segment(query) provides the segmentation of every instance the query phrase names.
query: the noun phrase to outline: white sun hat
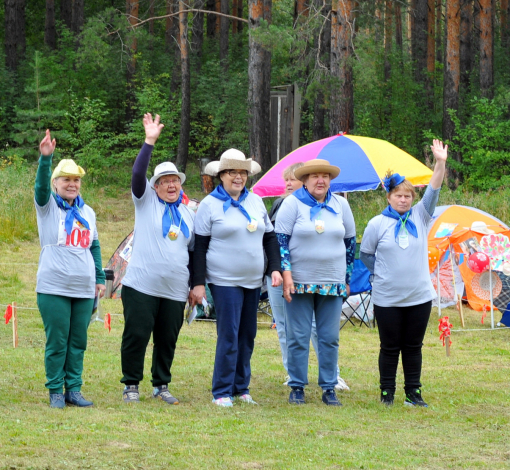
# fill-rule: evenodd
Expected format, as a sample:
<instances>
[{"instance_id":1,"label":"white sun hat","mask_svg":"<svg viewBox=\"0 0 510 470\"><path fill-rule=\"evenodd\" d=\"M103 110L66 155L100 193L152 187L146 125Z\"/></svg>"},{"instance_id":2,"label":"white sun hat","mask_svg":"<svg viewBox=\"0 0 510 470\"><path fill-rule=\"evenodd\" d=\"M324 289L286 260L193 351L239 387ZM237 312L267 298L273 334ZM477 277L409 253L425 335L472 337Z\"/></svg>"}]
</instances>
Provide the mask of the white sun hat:
<instances>
[{"instance_id":1,"label":"white sun hat","mask_svg":"<svg viewBox=\"0 0 510 470\"><path fill-rule=\"evenodd\" d=\"M494 230L488 228L486 223L482 221L474 221L471 226L470 230L479 233L488 235L496 233L494 231Z\"/></svg>"},{"instance_id":2,"label":"white sun hat","mask_svg":"<svg viewBox=\"0 0 510 470\"><path fill-rule=\"evenodd\" d=\"M221 171L228 170L245 170L248 172L248 176L253 176L261 171L261 166L250 158L247 159L244 153L236 149L229 149L222 154L219 161L215 161L208 163L204 170L204 174L212 176L217 176Z\"/></svg>"},{"instance_id":3,"label":"white sun hat","mask_svg":"<svg viewBox=\"0 0 510 470\"><path fill-rule=\"evenodd\" d=\"M184 173L178 171L177 167L171 162L164 162L158 165L157 165L154 171L154 175L150 181L150 186L155 190L155 185L159 178L166 175L174 174L178 176L181 182L181 185L185 183L186 177Z\"/></svg>"}]
</instances>

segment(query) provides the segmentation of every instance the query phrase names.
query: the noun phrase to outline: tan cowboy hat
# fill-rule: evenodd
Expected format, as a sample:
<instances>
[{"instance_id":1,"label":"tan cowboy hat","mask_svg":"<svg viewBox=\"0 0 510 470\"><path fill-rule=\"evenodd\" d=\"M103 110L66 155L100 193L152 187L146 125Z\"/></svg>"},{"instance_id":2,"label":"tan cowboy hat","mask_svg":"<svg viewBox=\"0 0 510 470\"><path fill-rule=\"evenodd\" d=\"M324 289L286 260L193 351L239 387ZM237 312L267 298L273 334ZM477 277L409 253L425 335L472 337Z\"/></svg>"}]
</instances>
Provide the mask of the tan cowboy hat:
<instances>
[{"instance_id":1,"label":"tan cowboy hat","mask_svg":"<svg viewBox=\"0 0 510 470\"><path fill-rule=\"evenodd\" d=\"M86 174L85 170L80 166L79 166L71 159L62 159L58 164L54 170L52 175L51 180L53 180L59 177L75 176L82 177Z\"/></svg>"},{"instance_id":2,"label":"tan cowboy hat","mask_svg":"<svg viewBox=\"0 0 510 470\"><path fill-rule=\"evenodd\" d=\"M154 189L157 182L162 176L167 175L174 174L178 176L181 182L181 186L185 182L186 178L185 174L178 171L177 167L171 162L164 162L158 165L157 165L154 171L154 174L150 181L150 186Z\"/></svg>"},{"instance_id":3,"label":"tan cowboy hat","mask_svg":"<svg viewBox=\"0 0 510 470\"><path fill-rule=\"evenodd\" d=\"M252 176L260 172L261 168L259 164L250 158L247 159L244 153L236 149L229 149L222 154L219 161L214 161L207 164L204 170L204 173L211 176L217 176L221 171L228 170L245 170L248 172L248 176Z\"/></svg>"},{"instance_id":4,"label":"tan cowboy hat","mask_svg":"<svg viewBox=\"0 0 510 470\"><path fill-rule=\"evenodd\" d=\"M493 234L496 232L493 230L488 228L486 223L482 221L473 221L470 230L481 234L485 234L488 235Z\"/></svg>"},{"instance_id":5,"label":"tan cowboy hat","mask_svg":"<svg viewBox=\"0 0 510 470\"><path fill-rule=\"evenodd\" d=\"M294 174L297 179L301 179L303 176L308 175L312 173L329 173L332 179L336 178L340 173L340 168L336 166L330 164L327 160L321 159L313 159L305 162L303 166L295 170Z\"/></svg>"}]
</instances>

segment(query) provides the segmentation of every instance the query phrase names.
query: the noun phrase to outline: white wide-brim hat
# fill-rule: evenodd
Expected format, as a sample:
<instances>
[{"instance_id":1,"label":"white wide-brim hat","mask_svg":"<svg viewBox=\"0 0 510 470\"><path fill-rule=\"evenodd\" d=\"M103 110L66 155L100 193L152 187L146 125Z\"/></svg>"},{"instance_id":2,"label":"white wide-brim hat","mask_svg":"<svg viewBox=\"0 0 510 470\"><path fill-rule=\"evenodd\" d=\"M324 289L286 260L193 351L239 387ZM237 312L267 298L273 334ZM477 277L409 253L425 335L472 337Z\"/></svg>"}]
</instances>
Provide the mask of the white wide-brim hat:
<instances>
[{"instance_id":1,"label":"white wide-brim hat","mask_svg":"<svg viewBox=\"0 0 510 470\"><path fill-rule=\"evenodd\" d=\"M214 161L207 164L204 170L204 174L212 176L216 176L221 172L225 170L245 170L248 172L248 176L253 176L261 171L261 166L250 158L247 159L244 153L236 149L229 149L222 154L219 161Z\"/></svg>"},{"instance_id":2,"label":"white wide-brim hat","mask_svg":"<svg viewBox=\"0 0 510 470\"><path fill-rule=\"evenodd\" d=\"M493 234L496 232L493 230L488 228L486 223L482 221L474 221L471 226L470 230L481 234L485 234L488 235Z\"/></svg>"},{"instance_id":3,"label":"white wide-brim hat","mask_svg":"<svg viewBox=\"0 0 510 470\"><path fill-rule=\"evenodd\" d=\"M150 181L150 186L155 190L155 185L159 178L165 175L169 175L174 174L178 176L181 182L181 185L185 183L186 177L184 173L178 171L177 167L171 162L164 162L158 165L157 165L154 171L154 175Z\"/></svg>"}]
</instances>

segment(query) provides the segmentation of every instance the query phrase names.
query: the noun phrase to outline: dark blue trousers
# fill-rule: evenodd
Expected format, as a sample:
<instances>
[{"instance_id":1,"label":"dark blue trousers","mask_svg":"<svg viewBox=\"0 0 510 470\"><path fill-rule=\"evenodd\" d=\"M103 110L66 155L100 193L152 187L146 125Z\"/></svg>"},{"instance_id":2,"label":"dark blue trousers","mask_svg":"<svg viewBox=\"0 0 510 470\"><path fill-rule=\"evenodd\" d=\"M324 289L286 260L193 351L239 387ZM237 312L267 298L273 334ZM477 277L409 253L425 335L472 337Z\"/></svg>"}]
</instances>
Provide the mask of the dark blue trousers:
<instances>
[{"instance_id":1,"label":"dark blue trousers","mask_svg":"<svg viewBox=\"0 0 510 470\"><path fill-rule=\"evenodd\" d=\"M249 393L249 387L251 375L251 369L250 362L254 347L254 342L257 331L257 310L260 294L260 288L250 289L234 286L221 286L209 284L214 301L217 318L217 341L215 361L212 385L212 392L215 399L226 397L232 397Z\"/></svg>"}]
</instances>

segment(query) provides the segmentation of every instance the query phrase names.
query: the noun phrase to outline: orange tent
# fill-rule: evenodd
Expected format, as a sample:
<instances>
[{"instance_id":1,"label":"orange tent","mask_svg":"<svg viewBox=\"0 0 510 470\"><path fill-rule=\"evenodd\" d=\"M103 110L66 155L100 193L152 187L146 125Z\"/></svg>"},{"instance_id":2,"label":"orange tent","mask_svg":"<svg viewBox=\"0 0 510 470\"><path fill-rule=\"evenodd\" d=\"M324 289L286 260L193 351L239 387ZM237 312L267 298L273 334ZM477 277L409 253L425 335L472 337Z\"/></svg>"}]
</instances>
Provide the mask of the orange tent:
<instances>
[{"instance_id":1,"label":"orange tent","mask_svg":"<svg viewBox=\"0 0 510 470\"><path fill-rule=\"evenodd\" d=\"M479 242L485 234L471 230L473 222L482 222L486 224L487 228L497 234L501 234L510 237L510 229L502 221L491 215L478 209L465 206L454 205L450 206L440 206L436 208L433 220L429 230L428 240L429 258L429 267L431 274L435 272L446 252L450 251L451 255L448 264L443 259L443 265L447 265L445 271L450 270L454 272L453 266L451 262L453 257L464 282L468 301L471 308L480 311L485 307L490 307L490 291L485 290L486 279L490 273L476 274L468 268L465 261L470 254L477 250L471 247L473 239ZM501 291L501 281L497 274L493 272L493 297L497 297ZM439 275L442 276L443 267L441 267ZM455 275L451 274L450 280Z\"/></svg>"}]
</instances>

